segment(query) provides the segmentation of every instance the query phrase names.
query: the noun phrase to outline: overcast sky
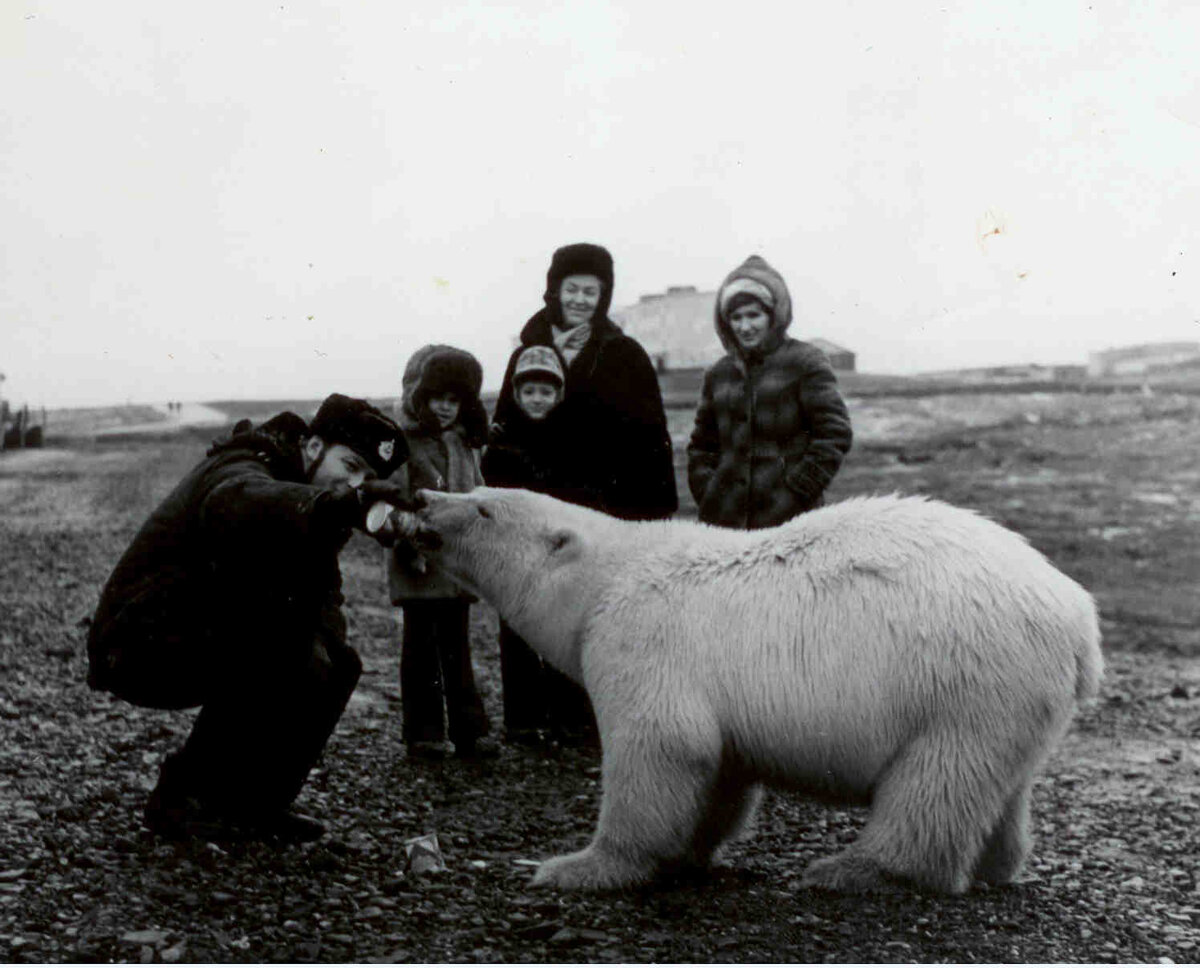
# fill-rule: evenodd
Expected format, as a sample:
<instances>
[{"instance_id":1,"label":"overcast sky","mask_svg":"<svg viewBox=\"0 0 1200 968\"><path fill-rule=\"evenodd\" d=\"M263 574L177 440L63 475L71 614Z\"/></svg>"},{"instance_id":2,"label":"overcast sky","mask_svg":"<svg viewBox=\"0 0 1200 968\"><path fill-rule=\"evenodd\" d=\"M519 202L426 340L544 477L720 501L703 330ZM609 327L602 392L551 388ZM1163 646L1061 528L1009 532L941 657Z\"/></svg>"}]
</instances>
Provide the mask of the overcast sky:
<instances>
[{"instance_id":1,"label":"overcast sky","mask_svg":"<svg viewBox=\"0 0 1200 968\"><path fill-rule=\"evenodd\" d=\"M146 0L0 0L0 368L11 400L51 406L138 401L396 394L404 359L424 342L449 342L477 353L494 388L522 322L540 306L546 265L555 246L584 239L608 245L616 260L615 306L679 283L712 290L729 269L756 251L783 271L797 308L793 336L822 336L858 351L861 371L902 372L1009 362L1084 362L1089 351L1135 342L1200 338L1200 80L1196 52L1200 6L1189 2L894 3L703 2L358 4L237 0L185 4Z\"/></svg>"}]
</instances>

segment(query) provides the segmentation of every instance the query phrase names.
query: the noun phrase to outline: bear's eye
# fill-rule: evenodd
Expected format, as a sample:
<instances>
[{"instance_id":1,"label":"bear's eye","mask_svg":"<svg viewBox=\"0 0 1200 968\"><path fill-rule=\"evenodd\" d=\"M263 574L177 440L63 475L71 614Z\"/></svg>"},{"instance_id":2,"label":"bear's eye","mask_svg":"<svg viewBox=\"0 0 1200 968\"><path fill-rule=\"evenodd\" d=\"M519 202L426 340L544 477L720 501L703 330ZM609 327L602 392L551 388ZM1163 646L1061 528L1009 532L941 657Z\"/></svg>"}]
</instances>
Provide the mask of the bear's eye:
<instances>
[{"instance_id":1,"label":"bear's eye","mask_svg":"<svg viewBox=\"0 0 1200 968\"><path fill-rule=\"evenodd\" d=\"M482 506L478 506L477 510L481 518L489 519L491 518L491 514L486 508Z\"/></svg>"}]
</instances>

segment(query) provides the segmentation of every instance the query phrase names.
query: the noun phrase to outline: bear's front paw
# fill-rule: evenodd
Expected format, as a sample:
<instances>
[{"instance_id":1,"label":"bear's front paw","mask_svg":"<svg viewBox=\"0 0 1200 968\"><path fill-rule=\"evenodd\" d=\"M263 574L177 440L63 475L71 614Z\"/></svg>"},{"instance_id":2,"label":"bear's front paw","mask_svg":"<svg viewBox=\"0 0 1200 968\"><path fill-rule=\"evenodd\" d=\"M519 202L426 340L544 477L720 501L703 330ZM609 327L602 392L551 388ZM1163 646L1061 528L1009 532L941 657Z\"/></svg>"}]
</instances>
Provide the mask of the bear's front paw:
<instances>
[{"instance_id":1,"label":"bear's front paw","mask_svg":"<svg viewBox=\"0 0 1200 968\"><path fill-rule=\"evenodd\" d=\"M858 854L844 852L835 856L816 861L806 869L801 881L801 886L846 893L897 893L900 889L899 885L887 875L877 863Z\"/></svg>"},{"instance_id":2,"label":"bear's front paw","mask_svg":"<svg viewBox=\"0 0 1200 968\"><path fill-rule=\"evenodd\" d=\"M532 881L533 886L564 889L607 890L622 888L646 882L649 878L649 873L615 859L591 847L577 853L551 858L540 865Z\"/></svg>"}]
</instances>

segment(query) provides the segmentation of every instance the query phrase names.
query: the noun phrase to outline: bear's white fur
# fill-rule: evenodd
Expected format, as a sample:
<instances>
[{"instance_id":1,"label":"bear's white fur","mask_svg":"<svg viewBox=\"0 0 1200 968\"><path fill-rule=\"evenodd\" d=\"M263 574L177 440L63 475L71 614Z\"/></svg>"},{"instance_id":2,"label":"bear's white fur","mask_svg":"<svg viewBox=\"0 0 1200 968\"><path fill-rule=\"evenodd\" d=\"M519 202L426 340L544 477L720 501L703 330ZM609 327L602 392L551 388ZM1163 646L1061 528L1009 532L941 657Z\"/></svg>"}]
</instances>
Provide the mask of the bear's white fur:
<instances>
[{"instance_id":1,"label":"bear's white fur","mask_svg":"<svg viewBox=\"0 0 1200 968\"><path fill-rule=\"evenodd\" d=\"M749 820L762 784L802 791L832 802L871 803L871 818L855 844L807 869L805 884L839 890L887 889L896 877L942 892L963 893L975 877L991 884L1012 881L1028 852L1027 818L1034 771L1069 724L1077 701L1095 694L1103 671L1096 611L1092 597L1017 535L975 513L919 497L847 499L766 531L744 532L679 521L630 523L523 490L480 488L467 495L424 492L423 524L442 539L437 564L485 599L545 658L585 685L595 707L602 741L603 791L598 829L589 848L542 863L534 883L603 889L644 882L667 870L701 866Z\"/></svg>"}]
</instances>

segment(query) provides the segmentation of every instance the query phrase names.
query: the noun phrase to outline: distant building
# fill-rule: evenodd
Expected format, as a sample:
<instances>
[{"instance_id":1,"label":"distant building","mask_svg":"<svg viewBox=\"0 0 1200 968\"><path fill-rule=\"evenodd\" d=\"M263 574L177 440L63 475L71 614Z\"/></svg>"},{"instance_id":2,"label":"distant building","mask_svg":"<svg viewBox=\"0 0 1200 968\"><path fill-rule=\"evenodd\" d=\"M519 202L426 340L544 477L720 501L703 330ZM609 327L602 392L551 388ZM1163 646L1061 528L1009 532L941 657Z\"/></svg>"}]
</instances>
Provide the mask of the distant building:
<instances>
[{"instance_id":1,"label":"distant building","mask_svg":"<svg viewBox=\"0 0 1200 968\"><path fill-rule=\"evenodd\" d=\"M821 349L829 359L834 370L838 371L853 372L856 366L856 357L854 352L823 338L817 337L806 341Z\"/></svg>"},{"instance_id":2,"label":"distant building","mask_svg":"<svg viewBox=\"0 0 1200 968\"><path fill-rule=\"evenodd\" d=\"M1104 377L1128 375L1143 375L1193 364L1200 360L1200 342L1166 342L1109 349L1089 354L1087 373L1093 377Z\"/></svg>"},{"instance_id":3,"label":"distant building","mask_svg":"<svg viewBox=\"0 0 1200 968\"><path fill-rule=\"evenodd\" d=\"M699 291L693 286L671 286L664 293L644 294L636 304L612 310L612 317L626 332L641 343L660 372L706 368L723 356L725 351L714 329L713 316L716 291ZM822 338L812 338L805 340L822 349L829 357L835 370L854 371L856 363L854 352Z\"/></svg>"},{"instance_id":4,"label":"distant building","mask_svg":"<svg viewBox=\"0 0 1200 968\"><path fill-rule=\"evenodd\" d=\"M1063 381L1077 381L1085 379L1087 375L1087 367L1082 364L1060 364L1049 367L1053 379Z\"/></svg>"}]
</instances>

